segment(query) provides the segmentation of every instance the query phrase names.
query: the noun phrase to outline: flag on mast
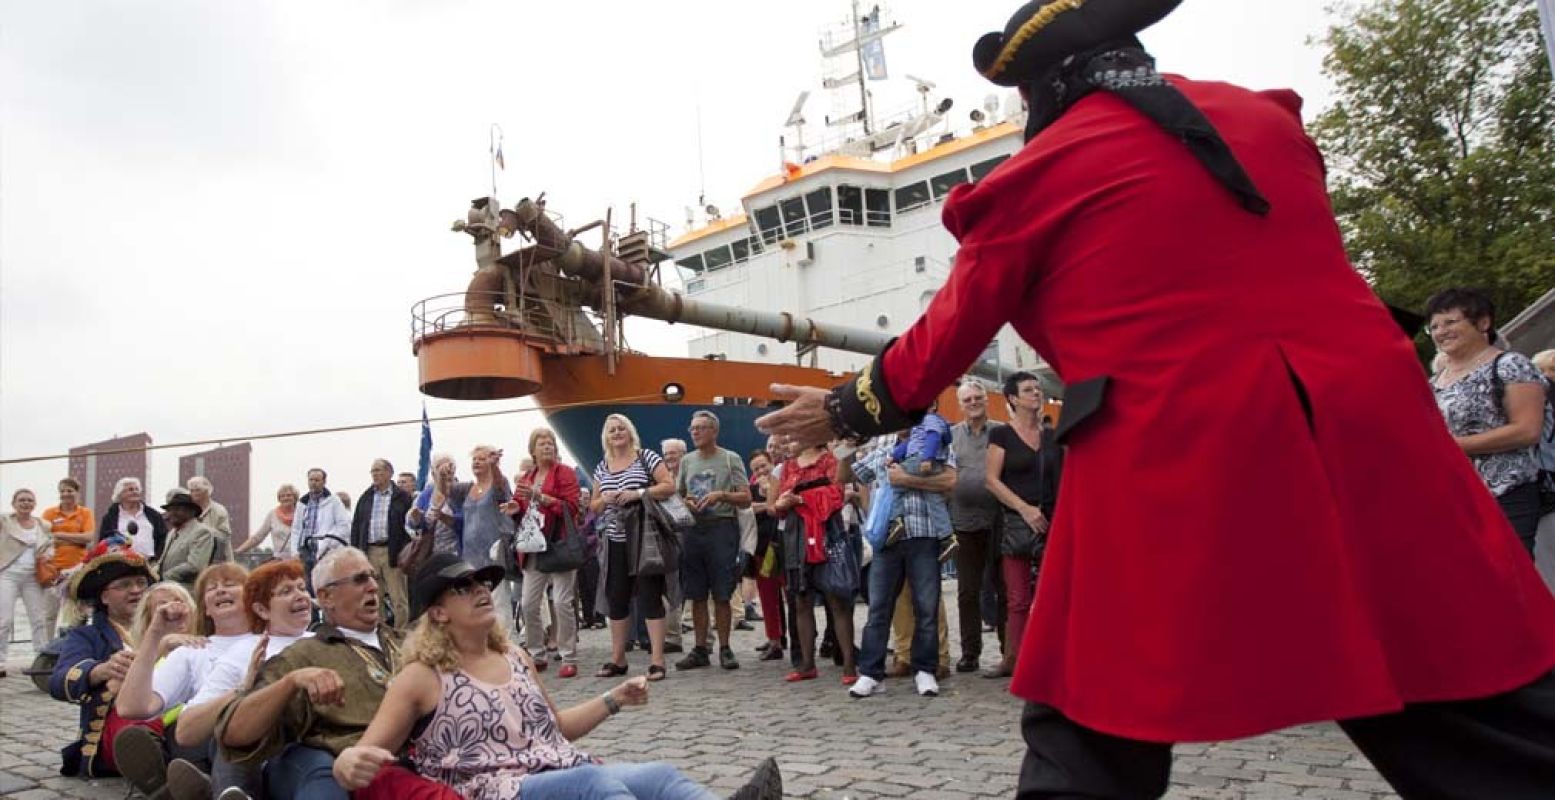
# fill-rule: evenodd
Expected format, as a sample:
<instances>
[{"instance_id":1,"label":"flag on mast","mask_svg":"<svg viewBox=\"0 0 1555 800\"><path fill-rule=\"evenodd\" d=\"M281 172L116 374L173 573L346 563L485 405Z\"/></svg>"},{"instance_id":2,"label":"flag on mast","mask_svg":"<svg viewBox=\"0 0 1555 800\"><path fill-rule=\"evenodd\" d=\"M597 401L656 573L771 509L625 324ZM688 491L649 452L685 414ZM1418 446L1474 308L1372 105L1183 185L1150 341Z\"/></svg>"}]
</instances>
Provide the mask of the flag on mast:
<instances>
[{"instance_id":1,"label":"flag on mast","mask_svg":"<svg viewBox=\"0 0 1555 800\"><path fill-rule=\"evenodd\" d=\"M432 450L432 436L429 421L424 401L423 407L418 470L417 475L417 484L418 489L426 487L429 474Z\"/></svg>"}]
</instances>

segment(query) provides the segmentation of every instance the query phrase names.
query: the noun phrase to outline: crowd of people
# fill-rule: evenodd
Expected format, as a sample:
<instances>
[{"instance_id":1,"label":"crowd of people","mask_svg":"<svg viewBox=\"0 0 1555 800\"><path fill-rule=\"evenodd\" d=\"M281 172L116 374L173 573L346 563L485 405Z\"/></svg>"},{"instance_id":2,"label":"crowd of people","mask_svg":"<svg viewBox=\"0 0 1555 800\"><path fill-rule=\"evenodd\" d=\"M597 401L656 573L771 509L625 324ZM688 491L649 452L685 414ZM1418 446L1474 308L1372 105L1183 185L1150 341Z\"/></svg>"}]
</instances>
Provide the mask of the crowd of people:
<instances>
[{"instance_id":1,"label":"crowd of people","mask_svg":"<svg viewBox=\"0 0 1555 800\"><path fill-rule=\"evenodd\" d=\"M768 448L742 455L721 447L717 414L699 409L688 419L689 438L645 448L630 418L612 413L600 431L604 457L590 472L564 462L554 432L533 430L516 476L504 474L502 449L484 444L471 451L467 480L451 456L436 456L425 485L379 458L353 511L329 486L324 469L309 469L305 493L285 484L256 532L234 549L229 514L197 476L153 508L137 479L122 479L100 519L81 504L79 483L59 481L59 503L38 514L35 492L17 489L0 529L0 663L17 599L54 660L49 692L81 707L79 736L61 752L64 775L124 775L150 797L337 797L415 791L430 797L571 797L589 786L621 786L634 797L711 797L668 764L600 764L573 743L624 706L647 702L649 684L669 677L667 654L679 653L675 671L741 667L731 632L761 622L760 661L789 661L774 677L793 683L820 678L820 660L835 661L844 690L857 699L879 694L889 678L911 678L915 693L933 697L951 671L1009 679L1031 611L1065 464L1037 377L1017 372L1000 387L1009 422L990 420L988 387L972 379L957 387L958 422L930 413L913 429L873 441ZM1555 350L1529 358L1497 347L1493 309L1482 292L1453 288L1432 298L1428 330L1440 353L1430 380L1446 423L1531 554L1540 528L1553 529L1550 399L1555 393ZM554 663L560 679L577 677L580 631L608 628L609 657L593 675L626 680L597 699L559 710L544 692L539 677ZM951 663L940 567L952 559L958 575L959 657ZM771 797L781 781L775 764L765 764L741 796ZM250 572L233 558L256 550L270 557ZM985 666L982 647L989 634L999 642L1000 658ZM643 650L648 663L632 678L628 652ZM854 630L857 603L868 605L860 637Z\"/></svg>"}]
</instances>

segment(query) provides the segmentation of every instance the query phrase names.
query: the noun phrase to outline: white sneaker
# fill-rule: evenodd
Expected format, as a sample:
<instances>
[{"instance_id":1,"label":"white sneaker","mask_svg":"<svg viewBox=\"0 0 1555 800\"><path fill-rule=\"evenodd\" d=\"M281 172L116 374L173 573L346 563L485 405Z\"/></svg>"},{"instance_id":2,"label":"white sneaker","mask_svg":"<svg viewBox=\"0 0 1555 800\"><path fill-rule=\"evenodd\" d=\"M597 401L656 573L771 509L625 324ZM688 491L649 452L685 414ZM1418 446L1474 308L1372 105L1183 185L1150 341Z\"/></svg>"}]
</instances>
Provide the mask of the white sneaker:
<instances>
[{"instance_id":1,"label":"white sneaker","mask_svg":"<svg viewBox=\"0 0 1555 800\"><path fill-rule=\"evenodd\" d=\"M915 682L917 693L921 696L929 697L938 696L939 692L939 688L934 674L924 671L918 671L915 676ZM862 676L859 681L862 682Z\"/></svg>"},{"instance_id":2,"label":"white sneaker","mask_svg":"<svg viewBox=\"0 0 1555 800\"><path fill-rule=\"evenodd\" d=\"M849 695L854 698L863 698L883 693L884 689L880 681L865 675L859 675L856 681L848 690Z\"/></svg>"}]
</instances>

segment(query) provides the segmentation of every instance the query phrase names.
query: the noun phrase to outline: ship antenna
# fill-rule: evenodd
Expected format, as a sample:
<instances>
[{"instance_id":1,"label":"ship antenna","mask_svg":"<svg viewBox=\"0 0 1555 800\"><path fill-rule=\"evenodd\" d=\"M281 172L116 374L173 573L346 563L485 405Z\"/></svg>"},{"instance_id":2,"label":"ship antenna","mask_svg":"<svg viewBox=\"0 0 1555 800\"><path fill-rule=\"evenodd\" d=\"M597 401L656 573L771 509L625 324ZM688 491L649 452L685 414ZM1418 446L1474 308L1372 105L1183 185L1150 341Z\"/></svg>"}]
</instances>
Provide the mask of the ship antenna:
<instances>
[{"instance_id":1,"label":"ship antenna","mask_svg":"<svg viewBox=\"0 0 1555 800\"><path fill-rule=\"evenodd\" d=\"M702 108L700 100L700 88L699 83L694 91L695 101L696 134L699 178L699 185L698 206L705 206L705 175L704 152L702 121Z\"/></svg>"},{"instance_id":2,"label":"ship antenna","mask_svg":"<svg viewBox=\"0 0 1555 800\"><path fill-rule=\"evenodd\" d=\"M497 198L497 171L500 169L505 171L505 162L502 149L503 141L503 131L500 125L494 122L489 127L489 148L492 191L491 196Z\"/></svg>"}]
</instances>

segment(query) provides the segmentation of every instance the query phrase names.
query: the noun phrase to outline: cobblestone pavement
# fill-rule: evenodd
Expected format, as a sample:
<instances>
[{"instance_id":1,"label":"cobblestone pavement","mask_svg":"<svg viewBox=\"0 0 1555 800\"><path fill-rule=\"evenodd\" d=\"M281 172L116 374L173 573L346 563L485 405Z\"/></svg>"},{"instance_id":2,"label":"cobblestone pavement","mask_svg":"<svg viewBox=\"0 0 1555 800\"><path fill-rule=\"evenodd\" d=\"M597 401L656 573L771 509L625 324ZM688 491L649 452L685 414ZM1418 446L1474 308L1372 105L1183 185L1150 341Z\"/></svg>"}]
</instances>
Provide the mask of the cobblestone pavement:
<instances>
[{"instance_id":1,"label":"cobblestone pavement","mask_svg":"<svg viewBox=\"0 0 1555 800\"><path fill-rule=\"evenodd\" d=\"M740 785L761 758L774 754L782 765L788 797L863 800L871 798L919 798L933 800L1012 796L1023 748L1018 731L1019 704L1007 691L1007 682L957 674L943 681L939 698L916 697L909 680L887 680L885 696L852 701L839 682L840 668L824 664L820 680L790 685L782 682L788 662L759 662L752 649L763 640L758 632L739 632L735 637L742 668L671 672L669 680L653 685L649 706L624 711L580 742L587 750L608 760L666 760L723 795ZM1332 725L1311 725L1242 741L1177 746L1171 800L1233 800L1239 798L1311 798L1315 800L1375 800L1396 797L1349 741ZM28 644L11 647L8 679L0 680L0 798L39 800L73 797L123 799L127 787L118 779L90 782L58 776L58 749L73 735L75 708L42 695L20 673L32 656ZM560 681L551 669L545 682L555 701L562 706L594 696L614 682L588 677ZM606 631L585 631L579 672L586 677L609 655ZM647 666L643 653L629 655L633 675ZM984 662L996 657L998 643L989 635ZM954 598L954 583L946 583L946 597Z\"/></svg>"}]
</instances>

